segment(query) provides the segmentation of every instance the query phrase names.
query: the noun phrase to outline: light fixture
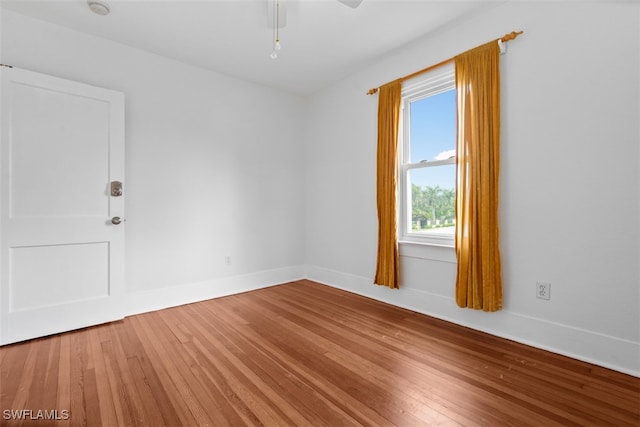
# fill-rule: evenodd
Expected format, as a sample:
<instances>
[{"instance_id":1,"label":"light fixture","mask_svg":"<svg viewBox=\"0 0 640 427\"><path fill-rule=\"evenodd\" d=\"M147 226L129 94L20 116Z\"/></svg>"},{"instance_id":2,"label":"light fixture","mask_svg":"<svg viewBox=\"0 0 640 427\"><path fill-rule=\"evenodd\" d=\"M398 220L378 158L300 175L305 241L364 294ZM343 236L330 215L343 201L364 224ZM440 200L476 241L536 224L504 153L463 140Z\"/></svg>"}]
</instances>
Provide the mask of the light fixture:
<instances>
[{"instance_id":1,"label":"light fixture","mask_svg":"<svg viewBox=\"0 0 640 427\"><path fill-rule=\"evenodd\" d=\"M88 0L87 3L92 12L102 16L108 15L110 13L110 9L108 5L106 3L96 0Z\"/></svg>"},{"instance_id":2,"label":"light fixture","mask_svg":"<svg viewBox=\"0 0 640 427\"><path fill-rule=\"evenodd\" d=\"M277 51L281 51L281 45L279 37L280 17L280 4L279 0L273 0L273 42L272 51L270 54L270 59L277 59L278 57Z\"/></svg>"},{"instance_id":3,"label":"light fixture","mask_svg":"<svg viewBox=\"0 0 640 427\"><path fill-rule=\"evenodd\" d=\"M345 5L355 9L356 8L361 4L363 0L337 0L341 3Z\"/></svg>"}]
</instances>

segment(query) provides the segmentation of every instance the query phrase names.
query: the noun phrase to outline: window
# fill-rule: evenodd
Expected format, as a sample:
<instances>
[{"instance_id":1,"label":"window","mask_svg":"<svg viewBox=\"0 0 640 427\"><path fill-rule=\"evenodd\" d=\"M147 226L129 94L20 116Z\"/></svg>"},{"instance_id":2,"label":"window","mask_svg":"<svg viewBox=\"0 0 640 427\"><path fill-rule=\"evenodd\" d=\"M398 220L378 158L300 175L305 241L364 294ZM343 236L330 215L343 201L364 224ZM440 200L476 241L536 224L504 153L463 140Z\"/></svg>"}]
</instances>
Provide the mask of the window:
<instances>
[{"instance_id":1,"label":"window","mask_svg":"<svg viewBox=\"0 0 640 427\"><path fill-rule=\"evenodd\" d=\"M400 137L399 170L400 176L399 199L400 219L399 223L400 231L399 240L449 246L454 246L456 187L456 99L454 65L450 64L439 68L404 84L402 94L402 119Z\"/></svg>"}]
</instances>

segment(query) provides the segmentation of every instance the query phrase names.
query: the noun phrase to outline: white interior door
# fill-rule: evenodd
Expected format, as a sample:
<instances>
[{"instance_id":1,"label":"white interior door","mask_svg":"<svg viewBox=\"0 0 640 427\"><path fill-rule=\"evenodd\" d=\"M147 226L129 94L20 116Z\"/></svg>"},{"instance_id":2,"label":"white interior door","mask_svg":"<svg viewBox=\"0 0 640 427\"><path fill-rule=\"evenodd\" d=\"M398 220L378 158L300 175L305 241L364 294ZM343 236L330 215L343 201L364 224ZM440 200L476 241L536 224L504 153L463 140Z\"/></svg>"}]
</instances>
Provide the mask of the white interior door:
<instances>
[{"instance_id":1,"label":"white interior door","mask_svg":"<svg viewBox=\"0 0 640 427\"><path fill-rule=\"evenodd\" d=\"M121 93L23 70L0 67L1 78L0 97L1 119L0 140L0 212L0 345L70 330L124 318L124 223L112 224L113 217L124 218L124 193L118 197L111 194L111 181L124 181L124 97Z\"/></svg>"}]
</instances>

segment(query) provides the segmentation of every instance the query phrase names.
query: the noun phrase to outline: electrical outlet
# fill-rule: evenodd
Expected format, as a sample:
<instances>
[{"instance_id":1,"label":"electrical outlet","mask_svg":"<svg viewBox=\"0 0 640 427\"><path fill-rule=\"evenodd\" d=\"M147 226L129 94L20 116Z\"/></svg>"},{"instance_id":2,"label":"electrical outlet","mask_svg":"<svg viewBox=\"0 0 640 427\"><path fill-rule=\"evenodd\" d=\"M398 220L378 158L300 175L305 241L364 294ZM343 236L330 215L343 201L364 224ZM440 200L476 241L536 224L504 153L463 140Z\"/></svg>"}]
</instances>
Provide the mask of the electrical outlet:
<instances>
[{"instance_id":1,"label":"electrical outlet","mask_svg":"<svg viewBox=\"0 0 640 427\"><path fill-rule=\"evenodd\" d=\"M231 258L228 254L226 257L225 255L225 265L230 266L231 264Z\"/></svg>"},{"instance_id":2,"label":"electrical outlet","mask_svg":"<svg viewBox=\"0 0 640 427\"><path fill-rule=\"evenodd\" d=\"M537 282L536 285L536 297L540 299L549 300L550 300L550 290L551 284L547 282Z\"/></svg>"}]
</instances>

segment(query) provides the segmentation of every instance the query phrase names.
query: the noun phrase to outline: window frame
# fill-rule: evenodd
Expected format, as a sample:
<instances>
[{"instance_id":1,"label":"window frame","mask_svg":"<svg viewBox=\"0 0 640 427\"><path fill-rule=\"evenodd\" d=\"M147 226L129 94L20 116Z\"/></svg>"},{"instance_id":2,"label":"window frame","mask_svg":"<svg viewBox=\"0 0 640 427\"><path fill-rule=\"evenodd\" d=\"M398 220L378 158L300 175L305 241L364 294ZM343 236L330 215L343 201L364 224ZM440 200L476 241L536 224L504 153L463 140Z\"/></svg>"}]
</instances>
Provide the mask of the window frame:
<instances>
[{"instance_id":1,"label":"window frame","mask_svg":"<svg viewBox=\"0 0 640 427\"><path fill-rule=\"evenodd\" d=\"M398 243L414 243L437 246L455 247L455 234L421 233L412 232L411 189L408 173L412 170L452 164L456 165L456 157L442 160L433 160L426 162L405 159L410 156L411 131L410 120L410 103L455 89L455 67L453 63L448 63L425 74L414 78L403 83L401 103L400 132L399 131L398 176L399 189L398 194L398 216L399 220L398 229Z\"/></svg>"}]
</instances>

